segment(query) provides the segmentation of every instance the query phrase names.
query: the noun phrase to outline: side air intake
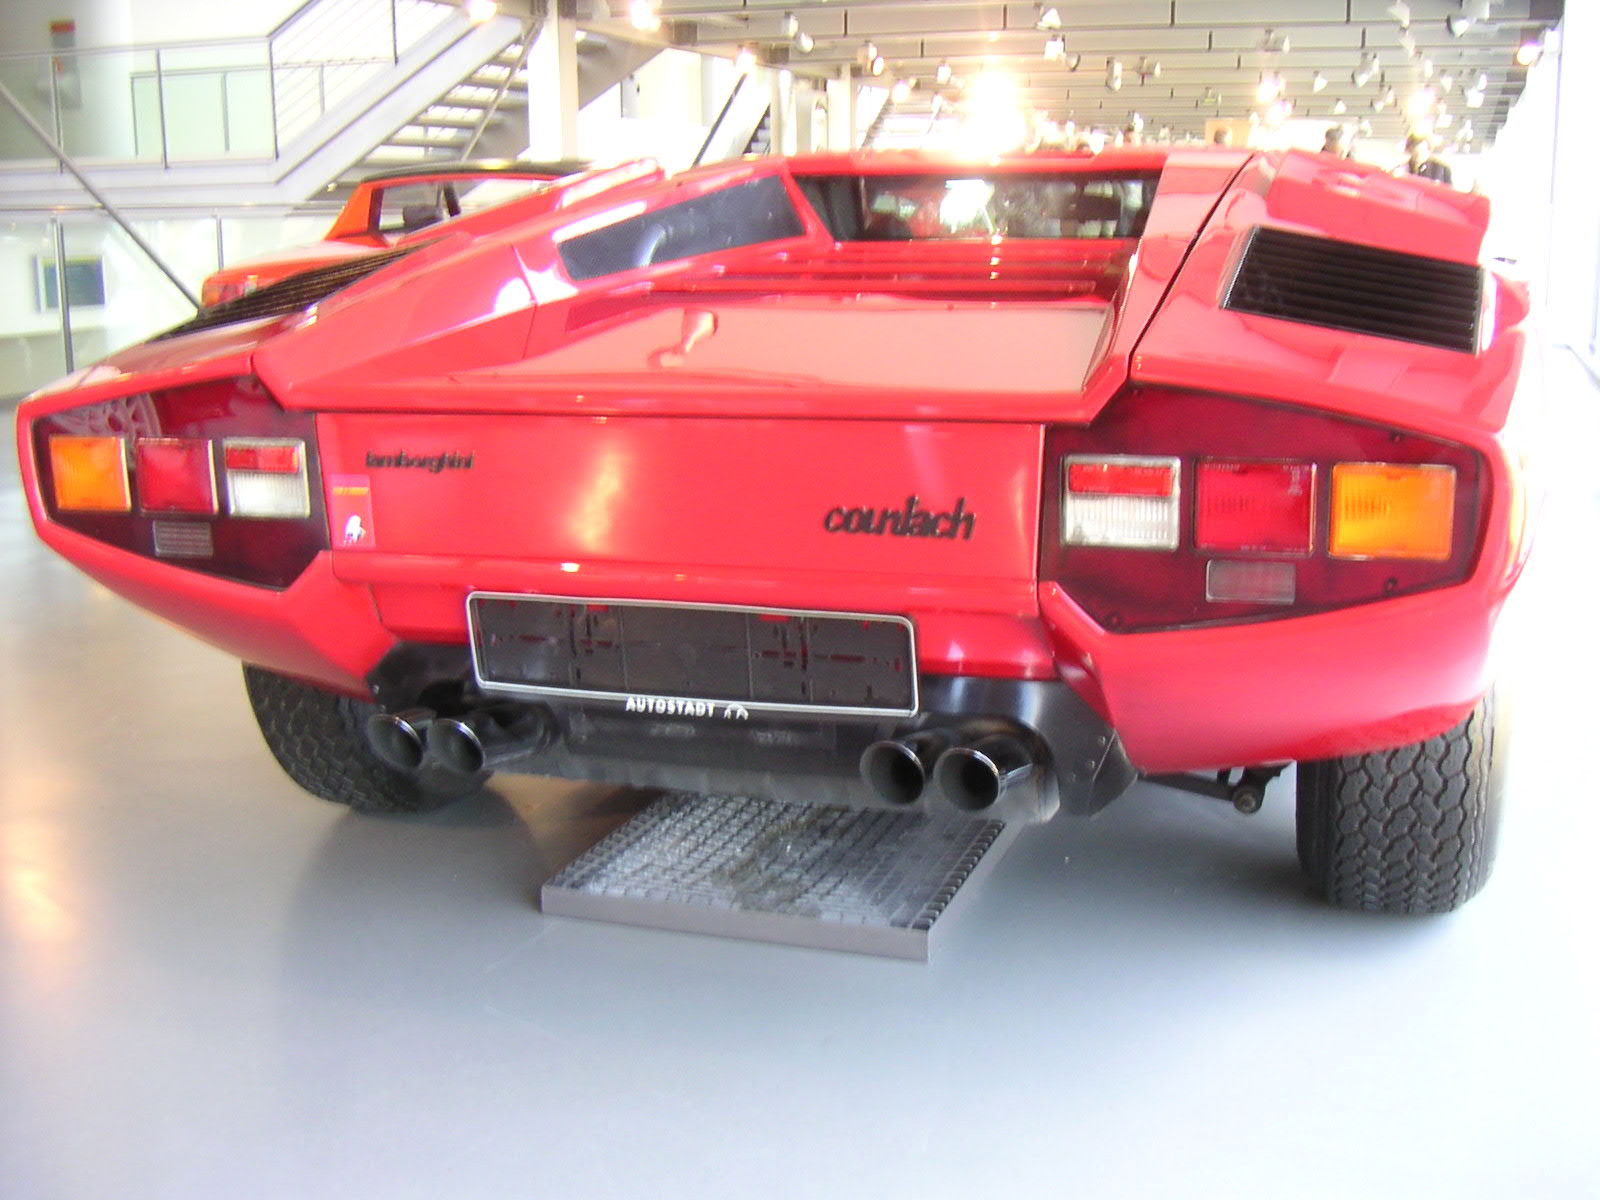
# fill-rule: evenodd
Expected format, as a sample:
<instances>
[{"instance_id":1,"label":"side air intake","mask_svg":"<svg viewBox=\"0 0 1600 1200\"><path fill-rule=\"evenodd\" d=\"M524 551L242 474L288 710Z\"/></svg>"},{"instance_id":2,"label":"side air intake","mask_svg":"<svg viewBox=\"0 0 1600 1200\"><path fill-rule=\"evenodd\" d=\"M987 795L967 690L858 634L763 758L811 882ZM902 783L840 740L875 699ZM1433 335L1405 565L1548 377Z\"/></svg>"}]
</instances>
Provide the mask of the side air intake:
<instances>
[{"instance_id":1,"label":"side air intake","mask_svg":"<svg viewBox=\"0 0 1600 1200\"><path fill-rule=\"evenodd\" d=\"M411 245L304 271L269 285L249 294L204 310L189 320L150 340L162 340L220 326L300 311L422 247Z\"/></svg>"},{"instance_id":2,"label":"side air intake","mask_svg":"<svg viewBox=\"0 0 1600 1200\"><path fill-rule=\"evenodd\" d=\"M1475 266L1263 227L1253 229L1222 308L1470 353L1476 350L1483 272Z\"/></svg>"}]
</instances>

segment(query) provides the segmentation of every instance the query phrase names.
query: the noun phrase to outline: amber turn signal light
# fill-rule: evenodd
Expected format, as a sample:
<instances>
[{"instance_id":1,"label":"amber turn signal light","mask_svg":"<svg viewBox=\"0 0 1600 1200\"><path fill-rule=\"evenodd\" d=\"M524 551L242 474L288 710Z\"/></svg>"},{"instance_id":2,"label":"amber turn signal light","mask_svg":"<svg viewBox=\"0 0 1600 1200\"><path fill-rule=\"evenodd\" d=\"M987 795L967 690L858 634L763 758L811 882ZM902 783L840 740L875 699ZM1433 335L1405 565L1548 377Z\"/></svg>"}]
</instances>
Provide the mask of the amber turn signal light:
<instances>
[{"instance_id":1,"label":"amber turn signal light","mask_svg":"<svg viewBox=\"0 0 1600 1200\"><path fill-rule=\"evenodd\" d=\"M59 511L128 512L132 508L127 463L122 438L113 436L52 435L49 439L49 453L55 505Z\"/></svg>"},{"instance_id":2,"label":"amber turn signal light","mask_svg":"<svg viewBox=\"0 0 1600 1200\"><path fill-rule=\"evenodd\" d=\"M1333 465L1329 552L1334 557L1352 559L1407 559L1443 561L1449 558L1452 548L1456 474L1452 467L1434 464L1414 465L1363 462Z\"/></svg>"}]
</instances>

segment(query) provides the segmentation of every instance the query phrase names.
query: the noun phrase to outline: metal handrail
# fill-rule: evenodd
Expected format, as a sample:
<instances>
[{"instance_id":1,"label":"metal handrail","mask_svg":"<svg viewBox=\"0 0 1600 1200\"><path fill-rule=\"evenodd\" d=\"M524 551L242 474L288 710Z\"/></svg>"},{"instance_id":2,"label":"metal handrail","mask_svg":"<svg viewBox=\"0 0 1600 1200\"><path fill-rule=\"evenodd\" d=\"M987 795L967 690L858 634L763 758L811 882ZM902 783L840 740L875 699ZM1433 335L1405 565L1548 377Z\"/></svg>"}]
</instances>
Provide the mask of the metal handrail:
<instances>
[{"instance_id":1,"label":"metal handrail","mask_svg":"<svg viewBox=\"0 0 1600 1200\"><path fill-rule=\"evenodd\" d=\"M279 158L286 143L345 99L360 84L359 73L394 63L431 29L437 29L459 11L449 0L306 0L266 35L41 51L0 53L0 64L37 63L48 82L48 114L58 144L65 141L61 125L63 64L90 63L114 56L147 56L154 62L156 118L160 136L159 162L166 166L174 156L164 80L170 76L211 71L224 79L247 73L267 72L266 124L270 126L270 150L263 140L259 154L247 149L242 157ZM388 12L372 54L348 53L352 39L371 28L370 13L380 6ZM172 62L192 62L210 52L218 52L223 61L174 69ZM402 12L424 14L427 30L415 21L402 22ZM238 61L242 48L261 52L256 61ZM240 157L226 146L213 158L235 160ZM131 128L123 128L131 145L138 141ZM150 161L135 148L132 161ZM410 37L401 36L404 23Z\"/></svg>"},{"instance_id":2,"label":"metal handrail","mask_svg":"<svg viewBox=\"0 0 1600 1200\"><path fill-rule=\"evenodd\" d=\"M489 124L495 115L519 72L524 69L539 33L539 27L530 21L524 21L521 31L521 48L516 60L511 66L473 130L471 135L458 156L463 159L470 159Z\"/></svg>"},{"instance_id":3,"label":"metal handrail","mask_svg":"<svg viewBox=\"0 0 1600 1200\"><path fill-rule=\"evenodd\" d=\"M49 133L20 103L4 84L0 82L0 100L10 107L37 138L45 145L61 164L98 203L132 241L196 309L200 307L199 300L168 265L88 178Z\"/></svg>"}]
</instances>

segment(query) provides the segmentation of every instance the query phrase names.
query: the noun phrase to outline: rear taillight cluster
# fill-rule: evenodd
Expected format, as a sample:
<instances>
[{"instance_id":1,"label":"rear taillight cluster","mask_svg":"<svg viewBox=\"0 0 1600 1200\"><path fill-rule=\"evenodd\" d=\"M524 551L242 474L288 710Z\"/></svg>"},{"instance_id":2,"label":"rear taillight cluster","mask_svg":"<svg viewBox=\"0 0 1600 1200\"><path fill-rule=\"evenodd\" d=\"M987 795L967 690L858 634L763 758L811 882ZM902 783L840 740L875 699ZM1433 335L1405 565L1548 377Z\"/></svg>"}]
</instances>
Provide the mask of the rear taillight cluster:
<instances>
[{"instance_id":1,"label":"rear taillight cluster","mask_svg":"<svg viewBox=\"0 0 1600 1200\"><path fill-rule=\"evenodd\" d=\"M327 544L317 476L312 416L284 412L255 378L231 378L86 405L36 419L32 431L42 493L54 521L98 540L201 572L278 588L292 582Z\"/></svg>"},{"instance_id":2,"label":"rear taillight cluster","mask_svg":"<svg viewBox=\"0 0 1600 1200\"><path fill-rule=\"evenodd\" d=\"M1309 613L1445 586L1466 579L1476 555L1487 484L1478 455L1470 448L1302 409L1212 395L1134 388L1116 399L1090 428L1052 428L1047 439L1047 476L1054 502L1046 506L1041 577L1055 580L1104 627L1123 632Z\"/></svg>"}]
</instances>

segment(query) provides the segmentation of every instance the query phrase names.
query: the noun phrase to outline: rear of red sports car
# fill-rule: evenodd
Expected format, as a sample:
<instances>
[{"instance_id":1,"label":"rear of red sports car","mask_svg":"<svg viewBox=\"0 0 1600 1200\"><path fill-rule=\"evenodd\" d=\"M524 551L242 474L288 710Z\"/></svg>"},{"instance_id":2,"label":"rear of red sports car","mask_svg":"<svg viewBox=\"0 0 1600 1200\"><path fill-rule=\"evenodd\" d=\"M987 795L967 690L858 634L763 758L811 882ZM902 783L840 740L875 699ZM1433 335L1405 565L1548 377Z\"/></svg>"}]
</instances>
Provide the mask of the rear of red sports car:
<instances>
[{"instance_id":1,"label":"rear of red sports car","mask_svg":"<svg viewBox=\"0 0 1600 1200\"><path fill-rule=\"evenodd\" d=\"M474 790L493 769L903 808L948 805L1026 820L1099 810L1142 774L1253 806L1271 775L1297 761L1299 857L1317 888L1338 905L1410 912L1455 908L1488 877L1499 788L1491 635L1524 556L1521 494L1506 433L1533 360L1523 294L1478 265L1486 201L1328 158L1205 150L1004 159L979 166L910 155L745 160L669 177L638 165L566 179L525 210L509 204L434 240L260 290L36 394L19 411L19 446L35 522L44 540L104 584L245 660L247 690L270 748L297 782L323 797L366 810L417 810Z\"/></svg>"}]
</instances>

